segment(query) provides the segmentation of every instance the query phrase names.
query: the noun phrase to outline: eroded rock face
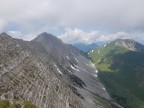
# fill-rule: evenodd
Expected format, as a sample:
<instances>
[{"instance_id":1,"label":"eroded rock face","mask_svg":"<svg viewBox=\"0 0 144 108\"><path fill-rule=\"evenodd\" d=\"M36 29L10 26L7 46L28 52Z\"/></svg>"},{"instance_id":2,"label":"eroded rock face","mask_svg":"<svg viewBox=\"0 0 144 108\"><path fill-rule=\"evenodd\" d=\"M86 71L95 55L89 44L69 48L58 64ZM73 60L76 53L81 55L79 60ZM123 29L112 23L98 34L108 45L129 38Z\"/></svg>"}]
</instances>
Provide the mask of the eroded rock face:
<instances>
[{"instance_id":1,"label":"eroded rock face","mask_svg":"<svg viewBox=\"0 0 144 108\"><path fill-rule=\"evenodd\" d=\"M21 40L12 38L5 33L1 33L0 36L0 97L10 99L24 99L29 100L36 104L40 108L113 108L119 105L111 104L111 98L107 92L104 87L98 79L96 75L97 72L95 67L92 65L91 61L86 58L80 51L74 48L70 45L65 44L60 40L50 34L44 33L40 35L32 41L28 42Z\"/></svg>"}]
</instances>

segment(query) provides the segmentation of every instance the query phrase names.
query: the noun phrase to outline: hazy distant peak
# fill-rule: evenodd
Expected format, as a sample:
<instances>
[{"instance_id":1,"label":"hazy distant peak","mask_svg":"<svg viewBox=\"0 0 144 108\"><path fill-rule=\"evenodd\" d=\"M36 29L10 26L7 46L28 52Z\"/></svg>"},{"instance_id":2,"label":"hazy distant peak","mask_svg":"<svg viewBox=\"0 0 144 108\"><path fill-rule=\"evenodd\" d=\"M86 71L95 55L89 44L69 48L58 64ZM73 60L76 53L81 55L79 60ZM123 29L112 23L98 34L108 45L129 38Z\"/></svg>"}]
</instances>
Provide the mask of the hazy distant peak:
<instances>
[{"instance_id":1,"label":"hazy distant peak","mask_svg":"<svg viewBox=\"0 0 144 108\"><path fill-rule=\"evenodd\" d=\"M75 43L77 44L73 44L73 46L83 51L83 52L87 52L91 50L92 49L94 49L98 47L97 43L87 44L79 43Z\"/></svg>"}]
</instances>

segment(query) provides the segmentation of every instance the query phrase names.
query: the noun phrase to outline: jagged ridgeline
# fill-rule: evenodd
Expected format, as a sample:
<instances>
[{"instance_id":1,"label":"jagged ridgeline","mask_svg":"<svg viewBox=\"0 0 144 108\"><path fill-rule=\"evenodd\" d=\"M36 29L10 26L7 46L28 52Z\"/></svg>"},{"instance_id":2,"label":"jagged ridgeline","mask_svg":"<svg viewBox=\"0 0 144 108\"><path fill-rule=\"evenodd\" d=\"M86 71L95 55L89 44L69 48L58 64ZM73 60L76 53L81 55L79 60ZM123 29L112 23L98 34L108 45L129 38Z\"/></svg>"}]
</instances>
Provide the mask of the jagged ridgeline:
<instances>
[{"instance_id":1,"label":"jagged ridgeline","mask_svg":"<svg viewBox=\"0 0 144 108\"><path fill-rule=\"evenodd\" d=\"M15 100L23 100L30 101L38 107L36 108L120 108L120 106L114 102L107 92L102 84L97 77L97 71L96 69L89 59L87 59L83 53L77 49L68 44L64 44L61 40L51 34L43 33L38 36L32 41L24 41L19 39L15 39L11 37L5 33L1 33L0 36L0 99L6 99L10 101Z\"/></svg>"},{"instance_id":2,"label":"jagged ridgeline","mask_svg":"<svg viewBox=\"0 0 144 108\"><path fill-rule=\"evenodd\" d=\"M93 62L97 67L99 71L98 75L100 79L103 83L110 94L118 103L126 108L144 108L144 46L137 42L133 40L129 39L119 39L112 42L106 44L101 47L95 49L90 51L89 58L90 56Z\"/></svg>"}]
</instances>

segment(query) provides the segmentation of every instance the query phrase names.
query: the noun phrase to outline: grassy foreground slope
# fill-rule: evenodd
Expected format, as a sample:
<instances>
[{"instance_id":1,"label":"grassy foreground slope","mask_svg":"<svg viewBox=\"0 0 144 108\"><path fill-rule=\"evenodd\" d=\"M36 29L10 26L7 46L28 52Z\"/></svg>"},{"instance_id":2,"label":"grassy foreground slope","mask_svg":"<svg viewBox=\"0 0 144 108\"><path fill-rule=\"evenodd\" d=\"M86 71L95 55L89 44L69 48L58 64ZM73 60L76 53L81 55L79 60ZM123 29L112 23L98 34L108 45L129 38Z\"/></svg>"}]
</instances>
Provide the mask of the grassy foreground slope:
<instances>
[{"instance_id":1,"label":"grassy foreground slope","mask_svg":"<svg viewBox=\"0 0 144 108\"><path fill-rule=\"evenodd\" d=\"M37 108L34 104L29 101L16 100L12 100L10 101L6 99L1 99L0 102L0 108Z\"/></svg>"},{"instance_id":2,"label":"grassy foreground slope","mask_svg":"<svg viewBox=\"0 0 144 108\"><path fill-rule=\"evenodd\" d=\"M94 64L95 64L99 71L99 73L98 74L100 79L103 83L110 94L118 103L126 108L144 108L144 46L138 43L133 40L128 40L130 39L123 40L119 39L109 43L99 48L94 49L89 52L89 56L92 60Z\"/></svg>"}]
</instances>

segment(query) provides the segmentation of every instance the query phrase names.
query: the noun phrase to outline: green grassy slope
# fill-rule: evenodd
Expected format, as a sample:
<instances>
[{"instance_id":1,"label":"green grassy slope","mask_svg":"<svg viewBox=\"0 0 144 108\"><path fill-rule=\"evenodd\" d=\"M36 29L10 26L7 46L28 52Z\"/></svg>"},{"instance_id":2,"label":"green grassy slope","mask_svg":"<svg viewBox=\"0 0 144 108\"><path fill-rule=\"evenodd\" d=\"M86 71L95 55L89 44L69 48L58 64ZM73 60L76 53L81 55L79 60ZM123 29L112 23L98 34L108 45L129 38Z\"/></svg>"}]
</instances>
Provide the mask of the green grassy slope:
<instances>
[{"instance_id":1,"label":"green grassy slope","mask_svg":"<svg viewBox=\"0 0 144 108\"><path fill-rule=\"evenodd\" d=\"M106 87L106 88L112 97L121 105L127 108L144 108L144 52L142 51L132 51L127 48L123 46L116 45L116 41L114 41L110 43L102 47L101 47L89 52L90 53L89 56L92 60L94 64L95 64L99 71L99 73L98 74L100 79Z\"/></svg>"},{"instance_id":2,"label":"green grassy slope","mask_svg":"<svg viewBox=\"0 0 144 108\"><path fill-rule=\"evenodd\" d=\"M5 99L4 100L0 100L0 108L37 108L33 103L29 101L17 100L10 100L12 101Z\"/></svg>"}]
</instances>

